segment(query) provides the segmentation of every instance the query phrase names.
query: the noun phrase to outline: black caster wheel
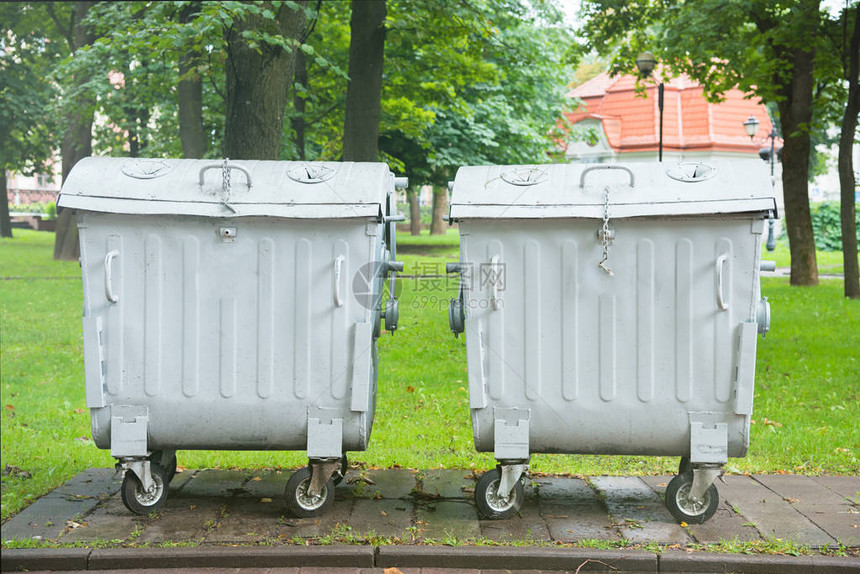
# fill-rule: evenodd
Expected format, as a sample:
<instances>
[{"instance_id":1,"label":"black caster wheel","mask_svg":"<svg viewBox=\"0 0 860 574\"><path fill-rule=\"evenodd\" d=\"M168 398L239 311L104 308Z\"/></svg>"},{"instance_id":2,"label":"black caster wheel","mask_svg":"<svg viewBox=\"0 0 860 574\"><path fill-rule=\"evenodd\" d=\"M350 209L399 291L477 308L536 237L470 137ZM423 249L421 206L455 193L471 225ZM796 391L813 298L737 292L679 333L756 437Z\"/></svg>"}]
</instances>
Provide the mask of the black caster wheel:
<instances>
[{"instance_id":1,"label":"black caster wheel","mask_svg":"<svg viewBox=\"0 0 860 574\"><path fill-rule=\"evenodd\" d=\"M285 490L285 498L287 507L294 517L305 518L319 516L325 513L332 506L334 498L334 482L330 479L326 481L321 490L319 496L313 496L308 493L312 475L310 469L305 467L298 470L290 477Z\"/></svg>"},{"instance_id":2,"label":"black caster wheel","mask_svg":"<svg viewBox=\"0 0 860 574\"><path fill-rule=\"evenodd\" d=\"M691 499L690 492L693 482L693 471L688 471L675 477L669 482L666 492L666 506L674 518L679 522L685 522L689 524L702 524L712 517L716 512L719 502L719 496L716 486L712 484L707 490L701 500L695 501Z\"/></svg>"},{"instance_id":3,"label":"black caster wheel","mask_svg":"<svg viewBox=\"0 0 860 574\"><path fill-rule=\"evenodd\" d=\"M169 481L167 471L158 464L150 463L150 471L154 485L150 492L145 491L140 480L134 472L130 470L125 471L121 488L121 498L128 510L136 514L145 515L157 510L163 506L167 498Z\"/></svg>"},{"instance_id":4,"label":"black caster wheel","mask_svg":"<svg viewBox=\"0 0 860 574\"><path fill-rule=\"evenodd\" d=\"M501 478L501 472L499 468L495 468L484 473L476 484L475 498L480 518L497 520L510 518L517 513L521 506L524 498L524 489L522 480L517 480L511 493L505 498L498 496L498 489Z\"/></svg>"}]
</instances>

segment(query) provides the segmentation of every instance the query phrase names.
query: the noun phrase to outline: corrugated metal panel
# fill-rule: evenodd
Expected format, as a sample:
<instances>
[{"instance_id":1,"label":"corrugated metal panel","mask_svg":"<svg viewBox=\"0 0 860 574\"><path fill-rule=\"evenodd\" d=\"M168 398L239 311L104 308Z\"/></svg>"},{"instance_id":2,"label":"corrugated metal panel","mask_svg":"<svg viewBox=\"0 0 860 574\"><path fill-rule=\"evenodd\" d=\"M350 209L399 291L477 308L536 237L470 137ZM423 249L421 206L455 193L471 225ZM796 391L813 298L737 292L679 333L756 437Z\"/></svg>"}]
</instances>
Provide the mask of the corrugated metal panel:
<instances>
[{"instance_id":1,"label":"corrugated metal panel","mask_svg":"<svg viewBox=\"0 0 860 574\"><path fill-rule=\"evenodd\" d=\"M151 414L148 440L157 448L304 448L308 406L336 407L346 414L353 400L364 412L343 415L344 449L364 448L372 419L371 398L375 391L376 370L373 364L372 312L355 302L351 279L379 248L379 235L368 235L366 222L346 226L342 221L278 221L263 218L228 224L236 233L231 239L218 235L225 223L191 216L162 219L135 215L84 213L81 256L85 274L87 398L93 408L107 405L106 414L94 411L94 436L99 444L110 445L110 410L117 405L147 405ZM333 261L343 254L342 307L334 307ZM115 248L120 254L111 261L111 286L119 301L110 304L105 295L105 254ZM111 392L104 396L99 379L111 380Z\"/></svg>"},{"instance_id":2,"label":"corrugated metal panel","mask_svg":"<svg viewBox=\"0 0 860 574\"><path fill-rule=\"evenodd\" d=\"M489 268L494 257L505 269L504 307L495 310L488 304L493 292L486 280L466 293L467 315L466 339L470 398L477 444L483 450L493 450L493 412L506 407L530 408L531 452L565 452L685 454L689 447L688 412L714 412L731 427L730 450L740 452L745 419L735 416L726 399L736 381L737 320L744 320L755 304L752 290L759 234L750 229L749 218L716 218L691 220L634 220L612 224L617 236L609 250L609 267L616 273L612 278L597 266L602 254L596 235L600 222L569 219L520 222L514 226L483 219L463 221L460 230L468 247L461 252L462 260L476 270ZM719 311L715 294L717 279L715 261L724 253L732 263L723 270L728 311ZM504 316L504 336L493 333ZM742 386L745 393L751 377L745 370ZM748 269L742 279L737 276L740 269Z\"/></svg>"}]
</instances>

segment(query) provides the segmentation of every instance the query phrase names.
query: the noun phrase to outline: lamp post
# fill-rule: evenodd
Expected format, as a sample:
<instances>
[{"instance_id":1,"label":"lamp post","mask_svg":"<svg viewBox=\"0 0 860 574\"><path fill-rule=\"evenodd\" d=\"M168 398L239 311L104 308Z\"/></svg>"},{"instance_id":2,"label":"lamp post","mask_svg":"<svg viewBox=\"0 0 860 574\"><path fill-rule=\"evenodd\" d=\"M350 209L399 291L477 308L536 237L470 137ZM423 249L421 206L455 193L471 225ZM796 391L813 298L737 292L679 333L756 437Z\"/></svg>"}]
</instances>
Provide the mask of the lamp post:
<instances>
[{"instance_id":1,"label":"lamp post","mask_svg":"<svg viewBox=\"0 0 860 574\"><path fill-rule=\"evenodd\" d=\"M656 67L657 61L654 55L650 52L643 52L638 55L635 63L640 73L644 78L648 78ZM659 137L658 160L662 163L663 141L663 121L664 99L664 83L661 81L658 85L658 102L659 116Z\"/></svg>"},{"instance_id":2,"label":"lamp post","mask_svg":"<svg viewBox=\"0 0 860 574\"><path fill-rule=\"evenodd\" d=\"M772 186L775 186L774 174L775 158L775 140L778 136L774 123L772 122L772 130L766 137L770 139L770 151L769 155L771 180ZM750 116L743 124L746 132L753 141L760 122L754 116ZM775 251L774 220L771 215L768 222L768 235L766 245L768 251Z\"/></svg>"}]
</instances>

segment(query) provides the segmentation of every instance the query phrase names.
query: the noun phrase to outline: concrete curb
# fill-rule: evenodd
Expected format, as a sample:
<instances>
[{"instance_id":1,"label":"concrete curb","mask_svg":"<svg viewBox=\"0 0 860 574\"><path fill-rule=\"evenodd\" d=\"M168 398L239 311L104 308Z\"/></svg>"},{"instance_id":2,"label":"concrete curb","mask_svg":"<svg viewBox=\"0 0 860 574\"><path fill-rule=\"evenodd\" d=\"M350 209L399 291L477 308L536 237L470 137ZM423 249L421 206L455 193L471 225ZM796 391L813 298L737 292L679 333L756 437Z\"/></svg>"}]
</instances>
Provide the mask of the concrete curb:
<instances>
[{"instance_id":1,"label":"concrete curb","mask_svg":"<svg viewBox=\"0 0 860 574\"><path fill-rule=\"evenodd\" d=\"M553 548L505 547L381 546L378 550L376 566L383 568L390 567L413 568L425 567L446 568L465 568L495 570L565 570L572 571L584 565L581 571L610 570L609 566L619 571L657 572L657 555L643 551L620 551Z\"/></svg>"},{"instance_id":2,"label":"concrete curb","mask_svg":"<svg viewBox=\"0 0 860 574\"><path fill-rule=\"evenodd\" d=\"M56 549L42 548L32 549L4 549L0 554L0 571L45 570L86 570L88 566L88 559L92 550L87 548L60 548Z\"/></svg>"},{"instance_id":3,"label":"concrete curb","mask_svg":"<svg viewBox=\"0 0 860 574\"><path fill-rule=\"evenodd\" d=\"M703 553L668 552L659 555L658 572L676 572L697 573L732 572L738 574L853 574L860 573L860 559L847 557L805 556L796 557L776 555L758 555Z\"/></svg>"},{"instance_id":4,"label":"concrete curb","mask_svg":"<svg viewBox=\"0 0 860 574\"><path fill-rule=\"evenodd\" d=\"M860 574L860 558L847 557L805 556L799 557L688 552L669 552L658 555L638 550L625 551L530 547L360 546L307 546L241 547L202 546L193 548L125 548L103 549L73 548L4 549L0 558L0 571L51 570L74 571L173 568L275 568L283 567L420 568L502 570L577 570L584 571L655 572L731 572L740 574Z\"/></svg>"},{"instance_id":5,"label":"concrete curb","mask_svg":"<svg viewBox=\"0 0 860 574\"><path fill-rule=\"evenodd\" d=\"M372 568L375 561L375 548L368 546L324 546L226 547L203 546L192 548L43 549L4 549L0 571L39 570L98 570L121 569L187 568L269 568L310 566Z\"/></svg>"}]
</instances>

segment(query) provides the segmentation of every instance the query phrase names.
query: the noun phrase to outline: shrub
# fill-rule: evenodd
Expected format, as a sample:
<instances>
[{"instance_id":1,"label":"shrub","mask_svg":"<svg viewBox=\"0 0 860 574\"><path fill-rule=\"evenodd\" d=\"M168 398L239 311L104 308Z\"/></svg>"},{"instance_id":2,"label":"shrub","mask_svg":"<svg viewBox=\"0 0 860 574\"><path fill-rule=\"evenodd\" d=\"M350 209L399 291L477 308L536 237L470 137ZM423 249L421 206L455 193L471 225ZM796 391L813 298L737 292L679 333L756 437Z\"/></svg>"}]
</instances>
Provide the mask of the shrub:
<instances>
[{"instance_id":1,"label":"shrub","mask_svg":"<svg viewBox=\"0 0 860 574\"><path fill-rule=\"evenodd\" d=\"M816 249L824 251L842 251L842 238L840 218L840 203L835 201L816 203L811 206L812 225L815 239ZM860 210L855 215L855 232L860 242Z\"/></svg>"}]
</instances>

